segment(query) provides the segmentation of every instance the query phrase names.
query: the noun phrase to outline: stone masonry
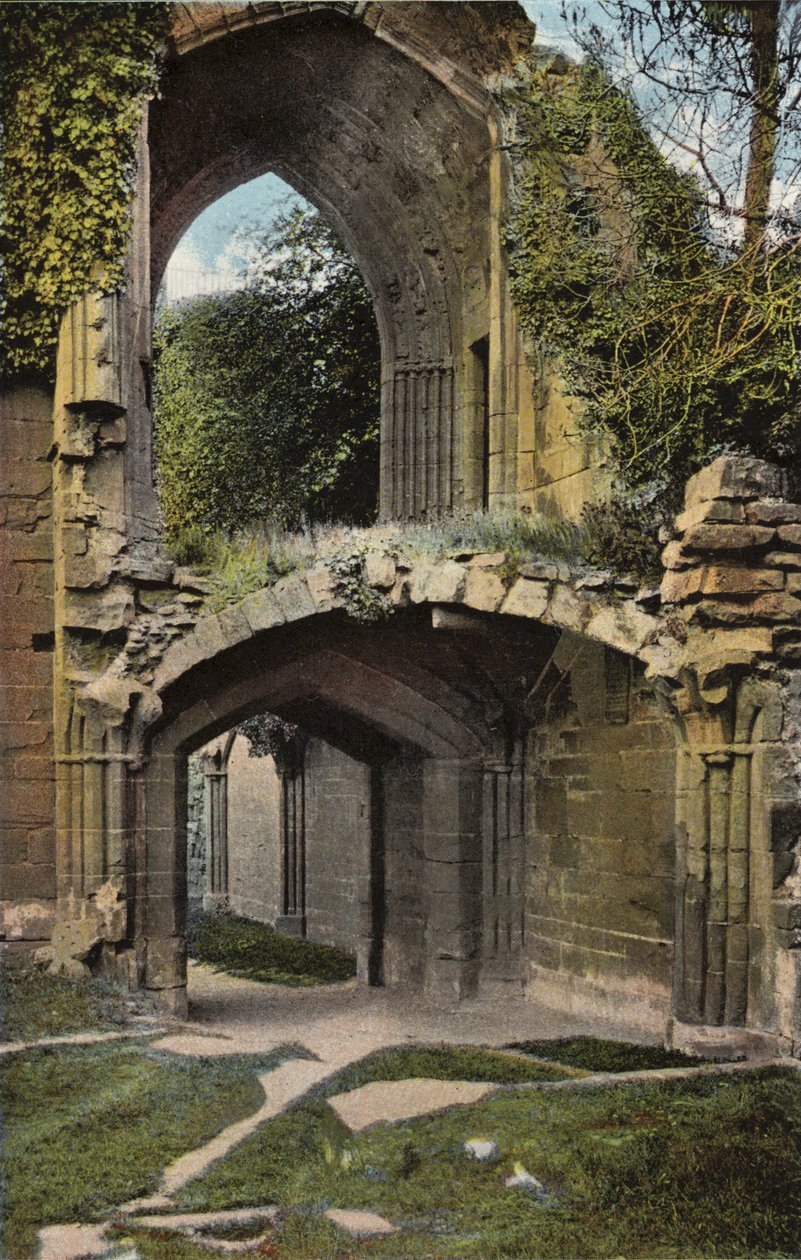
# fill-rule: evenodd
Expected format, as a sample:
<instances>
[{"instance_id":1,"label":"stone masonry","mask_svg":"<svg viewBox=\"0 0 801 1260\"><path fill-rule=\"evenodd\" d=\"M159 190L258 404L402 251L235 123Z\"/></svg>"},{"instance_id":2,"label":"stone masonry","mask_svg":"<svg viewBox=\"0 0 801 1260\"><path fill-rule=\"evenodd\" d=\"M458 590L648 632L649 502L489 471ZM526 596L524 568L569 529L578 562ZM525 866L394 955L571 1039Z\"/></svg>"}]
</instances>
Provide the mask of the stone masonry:
<instances>
[{"instance_id":1,"label":"stone masonry","mask_svg":"<svg viewBox=\"0 0 801 1260\"><path fill-rule=\"evenodd\" d=\"M126 289L107 295L101 278L64 316L55 384L34 382L4 395L2 634L3 809L2 928L11 953L35 948L57 970L109 969L154 992L166 1009L185 1010L188 757L251 715L272 711L357 764L365 812L343 870L365 860L351 926L365 979L420 988L441 1002L519 987L576 1009L613 1003L631 1022L683 1045L799 1047L801 511L783 472L757 460L722 456L692 479L655 590L546 559L522 564L503 554L418 555L404 545L399 522L455 509L542 509L570 518L604 478L603 453L571 440L571 404L521 341L509 292L502 236L512 177L495 91L532 35L516 4L257 3L179 5L160 95L141 122ZM203 576L175 569L164 557L152 467L152 419L149 408L151 293L174 244L199 210L239 182L270 169L283 175L337 225L373 292L383 347L380 528L357 539L364 586L388 614L370 625L355 620L331 557L215 611ZM284 829L286 919L303 918L300 830ZM298 770L287 765L283 783L298 818ZM333 773L320 764L318 779L334 797Z\"/></svg>"}]
</instances>

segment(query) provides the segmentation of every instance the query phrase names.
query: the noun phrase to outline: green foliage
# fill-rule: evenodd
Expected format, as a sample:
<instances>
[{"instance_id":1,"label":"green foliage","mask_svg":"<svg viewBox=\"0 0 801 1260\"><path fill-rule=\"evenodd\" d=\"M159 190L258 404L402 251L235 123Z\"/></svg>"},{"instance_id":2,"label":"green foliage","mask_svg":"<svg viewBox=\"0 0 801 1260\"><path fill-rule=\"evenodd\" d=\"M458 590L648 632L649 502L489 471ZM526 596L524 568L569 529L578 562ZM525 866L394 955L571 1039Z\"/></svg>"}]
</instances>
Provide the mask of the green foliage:
<instances>
[{"instance_id":1,"label":"green foliage","mask_svg":"<svg viewBox=\"0 0 801 1260\"><path fill-rule=\"evenodd\" d=\"M123 261L130 223L130 198L134 180L136 135L144 100L156 90L158 53L168 30L170 6L162 3L6 3L0 7L0 124L2 128L2 166L0 173L0 312L3 376L12 377L27 372L52 372L61 313L99 279L110 292L123 282Z\"/></svg>"},{"instance_id":2,"label":"green foliage","mask_svg":"<svg viewBox=\"0 0 801 1260\"><path fill-rule=\"evenodd\" d=\"M630 575L642 582L657 582L661 579L663 543L660 539L660 530L671 527L680 505L679 487L661 482L653 482L633 494L618 490L605 502L585 506L582 515L586 533L585 557L592 565L609 569L618 576Z\"/></svg>"},{"instance_id":3,"label":"green foliage","mask_svg":"<svg viewBox=\"0 0 801 1260\"><path fill-rule=\"evenodd\" d=\"M329 568L334 578L335 592L342 599L344 609L351 618L363 624L374 624L387 619L393 613L393 606L387 594L372 587L367 582L365 573L364 560L367 550L366 546L362 546L345 555L335 555L329 562Z\"/></svg>"},{"instance_id":4,"label":"green foliage","mask_svg":"<svg viewBox=\"0 0 801 1260\"><path fill-rule=\"evenodd\" d=\"M673 169L650 142L631 102L613 89L595 64L569 69L557 63L533 69L527 83L507 104L516 114L518 128L516 201L508 232L513 290L524 330L537 341L582 407L581 423L588 432L606 435L627 484L638 487L656 477L683 478L723 444L776 459L791 460L797 450L801 400L798 335L801 307L797 246L725 256L709 246L700 196L691 179Z\"/></svg>"},{"instance_id":5,"label":"green foliage","mask_svg":"<svg viewBox=\"0 0 801 1260\"><path fill-rule=\"evenodd\" d=\"M398 1233L381 1241L381 1256L491 1258L640 1257L797 1256L801 1245L801 1227L796 1190L801 1170L801 1081L795 1071L762 1070L739 1076L577 1090L508 1090L479 1104L351 1135L339 1133L349 1158L326 1158L338 1136L330 1109L321 1098L309 1101L270 1121L179 1195L181 1208L198 1210L271 1201L302 1212L322 1203L375 1211L401 1227ZM539 1179L548 1193L546 1200L503 1185L518 1162ZM463 1142L478 1137L497 1141L500 1160L481 1165L464 1153ZM368 1255L371 1244L353 1244L352 1255Z\"/></svg>"},{"instance_id":6,"label":"green foliage","mask_svg":"<svg viewBox=\"0 0 801 1260\"><path fill-rule=\"evenodd\" d=\"M377 492L380 349L371 299L354 264L318 213L297 210L279 219L272 230L251 244L254 255L247 289L222 296L198 299L164 311L157 322L154 342L157 451L161 500L168 534L175 538L185 528L232 531L251 520L269 520L295 526L305 518L368 521L374 516Z\"/></svg>"},{"instance_id":7,"label":"green foliage","mask_svg":"<svg viewBox=\"0 0 801 1260\"><path fill-rule=\"evenodd\" d=\"M164 1166L181 1154L202 1144L227 1125L254 1112L264 1098L255 1076L289 1057L286 1053L204 1059L159 1053L140 1041L127 1043L46 1050L8 1057L0 1068L0 1101L5 1123L3 1147L6 1205L2 1254L12 1260L24 1260L36 1253L36 1230L47 1223L97 1220L114 1206L155 1189Z\"/></svg>"},{"instance_id":8,"label":"green foliage","mask_svg":"<svg viewBox=\"0 0 801 1260\"><path fill-rule=\"evenodd\" d=\"M188 942L189 955L229 974L263 982L302 986L312 986L350 979L356 972L355 960L349 955L335 948L279 934L268 926L224 912L201 914L191 926Z\"/></svg>"},{"instance_id":9,"label":"green foliage","mask_svg":"<svg viewBox=\"0 0 801 1260\"><path fill-rule=\"evenodd\" d=\"M387 596L369 587L364 574L364 559L370 549L401 557L409 564L420 558L444 559L462 554L503 552L507 557L507 576L512 577L521 562L542 559L561 561L578 566L587 559L595 535L585 526L524 512L472 512L437 518L430 521L371 527L361 529L339 524L310 526L290 531L269 522L228 535L220 532L207 533L201 526L191 526L179 532L170 547L171 555L178 563L191 564L208 574L209 588L208 607L215 611L290 574L302 572L318 562L326 563L334 577L337 594L344 599L346 610L358 620L369 622L384 619L392 609Z\"/></svg>"},{"instance_id":10,"label":"green foliage","mask_svg":"<svg viewBox=\"0 0 801 1260\"><path fill-rule=\"evenodd\" d=\"M632 1071L693 1066L705 1062L696 1057L658 1047L606 1040L593 1037L571 1038L529 1041L513 1043L507 1048L542 1059L551 1060L595 1073L627 1072Z\"/></svg>"},{"instance_id":11,"label":"green foliage","mask_svg":"<svg viewBox=\"0 0 801 1260\"><path fill-rule=\"evenodd\" d=\"M0 972L0 1038L10 1041L96 1030L120 1028L126 1024L129 1015L124 992L112 982L93 978L71 979L22 968L4 967Z\"/></svg>"}]
</instances>

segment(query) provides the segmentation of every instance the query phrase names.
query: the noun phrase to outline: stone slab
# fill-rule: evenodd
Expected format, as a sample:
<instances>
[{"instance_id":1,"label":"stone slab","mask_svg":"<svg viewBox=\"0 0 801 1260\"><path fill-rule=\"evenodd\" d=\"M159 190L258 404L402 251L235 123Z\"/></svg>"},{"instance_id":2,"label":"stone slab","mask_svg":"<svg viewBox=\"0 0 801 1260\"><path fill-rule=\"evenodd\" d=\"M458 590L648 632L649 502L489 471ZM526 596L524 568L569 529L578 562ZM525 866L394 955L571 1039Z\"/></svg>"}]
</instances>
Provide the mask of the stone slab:
<instances>
[{"instance_id":1,"label":"stone slab","mask_svg":"<svg viewBox=\"0 0 801 1260\"><path fill-rule=\"evenodd\" d=\"M397 1232L397 1228L378 1214L369 1211L334 1209L329 1209L323 1214L335 1224L355 1237L364 1238L384 1236Z\"/></svg>"},{"instance_id":2,"label":"stone slab","mask_svg":"<svg viewBox=\"0 0 801 1260\"><path fill-rule=\"evenodd\" d=\"M456 1106L471 1105L490 1095L497 1087L491 1084L461 1081L445 1081L422 1078L412 1078L393 1082L373 1082L350 1092L329 1098L328 1103L351 1132L360 1132L376 1124L389 1124Z\"/></svg>"}]
</instances>

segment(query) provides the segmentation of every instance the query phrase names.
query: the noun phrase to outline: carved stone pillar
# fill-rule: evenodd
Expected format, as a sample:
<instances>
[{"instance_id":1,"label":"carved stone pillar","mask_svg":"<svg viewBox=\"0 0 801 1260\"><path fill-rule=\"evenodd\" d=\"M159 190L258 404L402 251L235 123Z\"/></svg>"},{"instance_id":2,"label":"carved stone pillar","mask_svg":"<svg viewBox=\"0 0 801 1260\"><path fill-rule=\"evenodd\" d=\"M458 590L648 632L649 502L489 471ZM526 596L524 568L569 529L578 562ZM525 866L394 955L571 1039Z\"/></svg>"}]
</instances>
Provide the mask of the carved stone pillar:
<instances>
[{"instance_id":1,"label":"carved stone pillar","mask_svg":"<svg viewBox=\"0 0 801 1260\"><path fill-rule=\"evenodd\" d=\"M305 756L307 737L301 732L297 731L273 743L273 754L281 786L281 800L279 850L281 858L282 913L276 921L276 929L288 935L305 937L306 929L305 905L306 901L305 798Z\"/></svg>"},{"instance_id":2,"label":"carved stone pillar","mask_svg":"<svg viewBox=\"0 0 801 1260\"><path fill-rule=\"evenodd\" d=\"M482 979L513 982L521 986L523 981L525 842L522 756L518 755L508 762L487 762L484 767L483 786L483 910Z\"/></svg>"},{"instance_id":3,"label":"carved stone pillar","mask_svg":"<svg viewBox=\"0 0 801 1260\"><path fill-rule=\"evenodd\" d=\"M205 909L214 909L226 904L228 897L228 759L223 749L218 748L212 753L204 755L203 764L206 787L205 796L207 851L207 876L208 886L203 900Z\"/></svg>"},{"instance_id":4,"label":"carved stone pillar","mask_svg":"<svg viewBox=\"0 0 801 1260\"><path fill-rule=\"evenodd\" d=\"M449 510L453 507L454 483L454 376L452 362L397 364L384 386L384 419L381 441L381 473L380 502L382 518L412 518Z\"/></svg>"},{"instance_id":5,"label":"carved stone pillar","mask_svg":"<svg viewBox=\"0 0 801 1260\"><path fill-rule=\"evenodd\" d=\"M426 904L426 952L425 989L429 996L446 1001L459 1000L475 992L479 978L482 925L482 807L483 765L473 761L433 758L424 761L423 844L424 848Z\"/></svg>"}]
</instances>

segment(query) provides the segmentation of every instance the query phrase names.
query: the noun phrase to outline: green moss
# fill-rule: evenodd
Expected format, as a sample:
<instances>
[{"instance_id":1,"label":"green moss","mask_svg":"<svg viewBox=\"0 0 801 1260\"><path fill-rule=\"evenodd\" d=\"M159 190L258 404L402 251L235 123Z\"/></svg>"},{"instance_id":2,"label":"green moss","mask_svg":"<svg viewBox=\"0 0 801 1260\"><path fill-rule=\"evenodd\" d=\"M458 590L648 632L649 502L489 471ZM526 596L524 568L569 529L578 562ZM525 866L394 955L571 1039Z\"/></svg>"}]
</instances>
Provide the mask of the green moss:
<instances>
[{"instance_id":1,"label":"green moss","mask_svg":"<svg viewBox=\"0 0 801 1260\"><path fill-rule=\"evenodd\" d=\"M184 1152L204 1143L227 1125L250 1114L262 1103L263 1095L255 1075L288 1057L280 1051L267 1055L202 1059L158 1053L143 1042L43 1050L7 1058L0 1064L0 1099L5 1127L3 1154L6 1201L2 1254L14 1260L33 1256L36 1230L49 1223L99 1220L111 1207L155 1189L164 1166Z\"/></svg>"},{"instance_id":2,"label":"green moss","mask_svg":"<svg viewBox=\"0 0 801 1260\"><path fill-rule=\"evenodd\" d=\"M229 974L262 982L302 986L310 986L347 980L356 974L356 963L353 957L335 948L283 935L274 931L271 927L227 913L218 912L199 916L191 928L188 943L190 956Z\"/></svg>"}]
</instances>

